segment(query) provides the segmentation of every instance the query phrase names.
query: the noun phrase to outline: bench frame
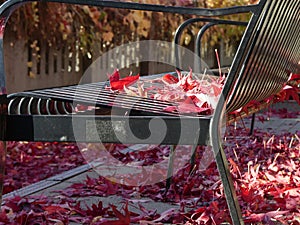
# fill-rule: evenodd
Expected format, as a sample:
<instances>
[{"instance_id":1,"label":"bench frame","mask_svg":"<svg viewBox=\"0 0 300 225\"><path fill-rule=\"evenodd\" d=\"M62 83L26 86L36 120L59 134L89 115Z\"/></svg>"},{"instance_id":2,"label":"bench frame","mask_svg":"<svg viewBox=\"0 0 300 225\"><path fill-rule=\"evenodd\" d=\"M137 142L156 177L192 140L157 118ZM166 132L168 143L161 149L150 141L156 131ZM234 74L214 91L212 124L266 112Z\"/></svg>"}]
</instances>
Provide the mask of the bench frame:
<instances>
[{"instance_id":1,"label":"bench frame","mask_svg":"<svg viewBox=\"0 0 300 225\"><path fill-rule=\"evenodd\" d=\"M299 16L300 0L284 0L276 2L271 0L261 0L258 4L247 6L218 9L211 9L176 7L123 2L88 0L44 0L41 2L56 2L96 6L156 11L185 14L191 14L203 17L212 22L216 21L213 17L246 12L251 12L252 16L235 57L222 92L222 96L219 100L213 116L202 118L194 117L185 119L193 123L199 123L200 130L198 134L201 138L196 143L188 139L189 144L211 144L214 152L217 165L223 185L233 224L244 224L229 169L227 159L222 147L222 140L221 131L223 124L222 118L226 113L234 111L249 102L246 95L250 93L249 97L259 101L277 92L280 86L287 82L290 73L299 70L300 51L299 35L300 20ZM6 141L14 140L45 141L77 141L72 129L72 119L76 119L79 124L85 124L91 118L87 116L47 115L8 115L7 108L10 99L5 90L5 73L3 61L3 35L0 39L0 84L2 91L0 98L0 122L1 126L0 137L0 173L3 179L5 165ZM4 26L12 11L23 4L33 1L25 0L7 0L0 8L0 18ZM181 129L177 119L173 117L162 116L158 118L165 120L168 125L168 131L163 143L168 144L177 144L179 140L173 139L174 131ZM146 123L157 116L135 116L131 117L137 127ZM279 55L280 59L275 62L281 65L271 68L274 59L269 53L276 50L282 50ZM98 116L93 118L111 128L110 117ZM110 134L103 137L106 142L119 142L118 138L114 137L113 129ZM260 42L270 37L270 42L264 43L273 51L268 51ZM88 138L88 134L82 133L82 141L96 141ZM268 84L266 90L259 91L261 81L264 85ZM263 71L268 72L268 76L254 75ZM283 49L274 46L277 41L283 44ZM250 84L254 84L250 91L244 90ZM253 63L259 64L260 68L252 68ZM124 117L115 117L118 121L123 121ZM279 21L281 25L275 26L274 21ZM294 23L289 27L283 26L288 23ZM290 8L290 16L285 12ZM128 138L128 143L136 140ZM0 180L1 189L4 184ZM275 28L279 34L274 34ZM288 70L287 75L282 70ZM210 136L210 143L206 142ZM291 47L291 40L294 42ZM282 34L287 34L284 38ZM21 125L23 129L19 130Z\"/></svg>"}]
</instances>

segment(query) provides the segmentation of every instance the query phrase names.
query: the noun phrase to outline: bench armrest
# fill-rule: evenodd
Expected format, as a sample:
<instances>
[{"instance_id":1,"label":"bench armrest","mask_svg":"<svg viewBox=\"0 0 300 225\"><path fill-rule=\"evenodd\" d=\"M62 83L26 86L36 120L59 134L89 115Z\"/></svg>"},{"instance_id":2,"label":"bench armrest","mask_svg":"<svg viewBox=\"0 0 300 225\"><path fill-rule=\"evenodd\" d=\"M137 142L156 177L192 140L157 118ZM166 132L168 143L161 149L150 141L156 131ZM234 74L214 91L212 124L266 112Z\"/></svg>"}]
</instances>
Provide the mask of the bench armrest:
<instances>
[{"instance_id":1,"label":"bench armrest","mask_svg":"<svg viewBox=\"0 0 300 225\"><path fill-rule=\"evenodd\" d=\"M247 26L248 22L239 21L227 20L211 18L192 18L183 22L177 29L174 36L175 50L175 60L177 67L177 69L181 67L180 63L179 50L178 46L180 41L181 36L185 28L194 23L203 22L207 23L206 24L202 26L197 35L196 40L195 49L195 53L200 59L201 57L201 40L204 34L207 30L213 26L220 25L228 25L243 26ZM202 72L202 70L201 61L197 62L198 67L196 67L194 72L198 73Z\"/></svg>"}]
</instances>

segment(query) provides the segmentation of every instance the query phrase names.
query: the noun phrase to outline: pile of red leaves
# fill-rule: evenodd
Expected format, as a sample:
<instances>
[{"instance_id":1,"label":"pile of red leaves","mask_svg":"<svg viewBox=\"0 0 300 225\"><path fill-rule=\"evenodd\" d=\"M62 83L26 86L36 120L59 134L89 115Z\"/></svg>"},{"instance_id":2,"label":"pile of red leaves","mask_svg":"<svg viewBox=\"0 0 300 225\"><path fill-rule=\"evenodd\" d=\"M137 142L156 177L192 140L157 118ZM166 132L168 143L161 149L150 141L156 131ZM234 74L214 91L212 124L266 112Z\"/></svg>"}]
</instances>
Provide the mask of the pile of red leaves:
<instances>
[{"instance_id":1,"label":"pile of red leaves","mask_svg":"<svg viewBox=\"0 0 300 225\"><path fill-rule=\"evenodd\" d=\"M202 115L211 115L221 94L225 79L225 76L220 73L219 77L214 76L202 75L195 77L191 70L187 73L183 73L177 70L176 75L166 74L160 78L152 80L141 80L139 75L133 76L131 74L121 79L120 76L119 70L115 69L113 73L108 75L110 83L109 89L113 91L125 92L126 94L135 96L152 98L163 101L176 102L177 104L166 108L163 110L170 112L177 112L182 114L191 113ZM300 74L291 74L289 80L285 86L283 86L281 91L275 95L269 96L268 98L261 102L252 101L242 108L232 113L237 115L241 112L248 113L248 109L255 108L259 109L259 105L264 104L268 105L273 103L280 102L287 100L294 100L300 105L299 92ZM146 89L144 84L148 82L152 84ZM136 87L131 85L137 83ZM158 83L161 85L153 85Z\"/></svg>"},{"instance_id":2,"label":"pile of red leaves","mask_svg":"<svg viewBox=\"0 0 300 225\"><path fill-rule=\"evenodd\" d=\"M109 74L110 85L108 88L114 91L124 92L129 95L152 98L163 101L175 102L178 104L164 109L164 110L170 112L175 111L181 113L193 113L205 115L212 114L214 108L221 93L222 87L223 87L224 77L206 76L204 75L199 78L195 78L191 70L187 73L183 73L177 70L176 75L166 74L160 78L158 78L151 80L140 80L138 75L134 76L130 76L120 79L119 71L117 69L111 74ZM146 83L150 83L149 87L145 89ZM137 88L131 85L137 82Z\"/></svg>"},{"instance_id":3,"label":"pile of red leaves","mask_svg":"<svg viewBox=\"0 0 300 225\"><path fill-rule=\"evenodd\" d=\"M204 169L198 168L199 163L192 171L190 165L186 165L173 177L173 181L169 190L165 193L165 183L161 182L153 185L134 187L125 186L102 177L96 178L87 178L85 182L72 184L69 188L59 191L60 195L57 199L41 196L22 198L17 197L7 200L0 215L0 224L67 224L74 222L81 224L103 224L122 225L138 223L143 224L161 224L165 223L178 224L219 224L226 221L230 222L229 214L215 163L211 163L211 165ZM249 139L248 132L241 124L241 127L227 127L227 140L225 148L230 163L230 167L245 220L248 224L275 224L275 221L285 224L300 224L300 213L298 205L300 198L300 133L283 133L276 136L270 129L268 132L256 130L254 134ZM154 148L146 154L143 150L143 156L133 151L122 153L122 147L110 148L114 156L124 162L128 161L150 159L156 162L161 156L166 154L166 148ZM115 195L122 196L124 202L121 207L113 204L105 205L100 201L89 206L75 199L82 197L104 196ZM142 205L144 197L150 198L157 202L167 202L179 205L159 214L156 210L149 210ZM299 113L288 114L284 109L279 111L281 117L300 117ZM198 164L205 151L205 147L197 147ZM81 154L77 151L72 151L74 155ZM42 160L38 156L35 161ZM34 161L27 161L28 165Z\"/></svg>"}]
</instances>

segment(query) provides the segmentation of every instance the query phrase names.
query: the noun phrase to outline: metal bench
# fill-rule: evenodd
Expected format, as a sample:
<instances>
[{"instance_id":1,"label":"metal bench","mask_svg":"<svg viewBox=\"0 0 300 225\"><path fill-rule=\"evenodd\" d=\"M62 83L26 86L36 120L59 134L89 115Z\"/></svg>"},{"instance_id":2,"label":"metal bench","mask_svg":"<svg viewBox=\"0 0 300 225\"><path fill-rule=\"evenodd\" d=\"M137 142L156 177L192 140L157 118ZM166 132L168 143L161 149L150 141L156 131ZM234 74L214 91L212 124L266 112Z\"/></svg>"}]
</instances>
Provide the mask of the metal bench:
<instances>
[{"instance_id":1,"label":"metal bench","mask_svg":"<svg viewBox=\"0 0 300 225\"><path fill-rule=\"evenodd\" d=\"M221 130L223 125L222 119L224 115L242 107L252 100L261 101L279 91L288 80L290 73L299 70L300 52L300 0L284 0L280 1L262 0L257 4L248 6L219 9L209 9L163 6L122 2L91 0L46 0L42 2L60 2L74 4L133 9L197 15L207 21L217 21L214 17L236 13L251 12L252 15L232 64L223 89L221 97L212 116L192 116L180 117L176 115L164 113L162 109L167 103L160 102L149 99L144 99L123 96L124 101L134 101L135 105L133 109L136 113L130 115L130 127L127 123L128 118L121 115L107 115L69 114L69 105L74 99L78 102L84 104L109 105L109 101L115 101L117 97L93 84L28 91L6 95L5 90L5 75L4 68L1 68L0 84L2 88L0 121L1 125L1 154L0 171L3 180L5 161L5 141L34 141L97 142L100 136L102 142L115 143L157 143L157 135L149 139L149 130L140 128L148 127L150 121L165 121L166 131L159 144L169 144L212 145L217 165L223 185L233 224L244 224L225 154L222 148ZM9 0L2 5L0 9L1 21L7 20L12 10L29 1L21 0ZM189 132L191 129L197 137L186 135L184 139L180 138L180 132ZM48 112L38 112L42 105L47 105ZM95 121L97 129L93 131L90 121ZM87 98L83 95L75 95L79 89L81 93L86 93L89 97ZM55 108L54 112L62 112L61 114L51 115L51 108ZM114 128L114 123L118 123L118 132ZM139 134L139 139L135 138L131 133ZM3 51L0 52L1 60L3 60ZM1 46L3 49L3 39L0 39ZM126 102L121 102L123 108ZM153 106L150 109L144 105Z\"/></svg>"}]
</instances>

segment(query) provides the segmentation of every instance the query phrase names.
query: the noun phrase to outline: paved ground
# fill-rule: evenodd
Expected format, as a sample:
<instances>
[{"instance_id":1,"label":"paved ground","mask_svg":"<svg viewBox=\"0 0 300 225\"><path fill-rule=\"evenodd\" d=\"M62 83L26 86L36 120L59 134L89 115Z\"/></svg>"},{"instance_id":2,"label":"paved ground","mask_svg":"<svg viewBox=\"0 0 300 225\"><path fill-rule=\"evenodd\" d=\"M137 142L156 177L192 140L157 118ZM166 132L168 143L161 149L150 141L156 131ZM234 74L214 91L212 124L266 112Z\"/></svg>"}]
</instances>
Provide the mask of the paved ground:
<instances>
[{"instance_id":1,"label":"paved ground","mask_svg":"<svg viewBox=\"0 0 300 225\"><path fill-rule=\"evenodd\" d=\"M255 125L255 129L267 130L274 133L275 134L279 134L285 132L295 133L300 130L300 115L299 113L297 118L278 118L278 116L270 111L268 114L269 118L266 117L266 121L265 119L264 122L260 122L258 118L256 118ZM300 106L294 102L292 101L290 102L282 103L278 103L271 108L274 110L279 110L286 109L289 111L286 113L294 116L295 114L300 112ZM246 124L251 122L246 120ZM256 116L258 117L261 115L259 114Z\"/></svg>"},{"instance_id":2,"label":"paved ground","mask_svg":"<svg viewBox=\"0 0 300 225\"><path fill-rule=\"evenodd\" d=\"M84 182L87 176L91 177L91 178L100 176L93 170L91 169L89 165L84 165L77 168L66 172L62 174L49 178L40 182L29 186L12 193L10 193L4 196L4 199L16 195L26 196L27 195L37 195L41 194L54 197L58 194L52 191L61 190L67 187L73 183ZM270 114L270 118L264 121L263 123L259 121L257 116L255 127L258 128L268 130L275 133L281 133L286 131L290 132L295 133L300 131L300 115L296 118L279 118ZM122 198L118 196L109 196L107 197L97 197L81 198L76 200L89 204L102 200L105 205L111 203L116 204L122 200ZM177 205L173 205L166 203L159 202L155 202L150 199L143 199L143 204L149 209L156 209L160 212L163 212L171 208L178 207ZM300 112L300 106L295 104L294 102L289 102L282 104L277 104L274 109L288 108L288 112ZM249 119L245 121L246 126L249 126L250 121Z\"/></svg>"}]
</instances>

